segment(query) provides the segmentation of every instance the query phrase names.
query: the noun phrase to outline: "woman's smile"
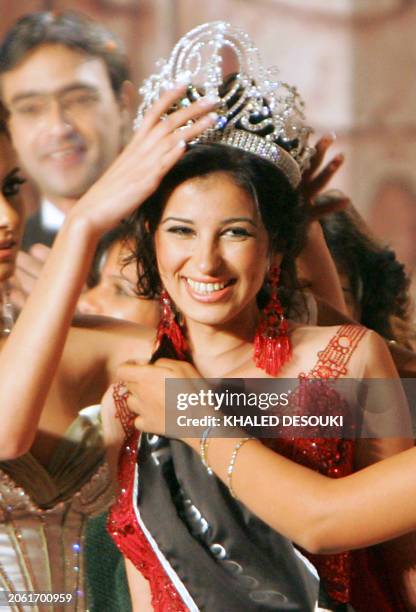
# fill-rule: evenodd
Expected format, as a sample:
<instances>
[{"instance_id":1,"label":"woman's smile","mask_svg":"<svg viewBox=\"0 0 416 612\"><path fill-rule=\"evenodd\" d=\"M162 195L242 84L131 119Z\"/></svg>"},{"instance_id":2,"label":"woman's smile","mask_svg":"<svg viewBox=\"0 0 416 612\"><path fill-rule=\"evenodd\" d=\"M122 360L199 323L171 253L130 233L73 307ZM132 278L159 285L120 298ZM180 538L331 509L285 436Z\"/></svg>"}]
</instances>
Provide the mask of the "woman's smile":
<instances>
[{"instance_id":1,"label":"woman's smile","mask_svg":"<svg viewBox=\"0 0 416 612\"><path fill-rule=\"evenodd\" d=\"M216 302L225 298L232 292L232 288L235 283L234 278L227 281L212 280L208 281L197 280L187 277L189 278L184 278L188 292L196 300L208 303Z\"/></svg>"}]
</instances>

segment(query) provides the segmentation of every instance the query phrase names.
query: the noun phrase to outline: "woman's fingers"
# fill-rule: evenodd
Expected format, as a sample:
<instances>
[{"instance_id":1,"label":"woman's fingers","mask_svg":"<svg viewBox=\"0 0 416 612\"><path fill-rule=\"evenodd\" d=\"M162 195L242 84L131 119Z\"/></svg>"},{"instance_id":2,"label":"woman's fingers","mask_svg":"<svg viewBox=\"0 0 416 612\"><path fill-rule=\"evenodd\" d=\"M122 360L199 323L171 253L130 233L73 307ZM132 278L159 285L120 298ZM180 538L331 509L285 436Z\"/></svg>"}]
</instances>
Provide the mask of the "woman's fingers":
<instances>
[{"instance_id":1,"label":"woman's fingers","mask_svg":"<svg viewBox=\"0 0 416 612\"><path fill-rule=\"evenodd\" d=\"M317 197L314 201L314 205L310 209L310 216L312 220L318 219L338 211L343 210L351 204L351 200L343 193L337 190L333 190Z\"/></svg>"},{"instance_id":2,"label":"woman's fingers","mask_svg":"<svg viewBox=\"0 0 416 612\"><path fill-rule=\"evenodd\" d=\"M170 89L161 95L160 99L153 104L146 112L142 122L138 131L143 135L155 126L160 121L160 117L183 95L185 94L187 86L185 85L181 85Z\"/></svg>"},{"instance_id":3,"label":"woman's fingers","mask_svg":"<svg viewBox=\"0 0 416 612\"><path fill-rule=\"evenodd\" d=\"M306 187L307 193L309 197L312 197L318 193L328 184L344 161L344 154L339 154L330 161L316 177L310 179Z\"/></svg>"},{"instance_id":4,"label":"woman's fingers","mask_svg":"<svg viewBox=\"0 0 416 612\"><path fill-rule=\"evenodd\" d=\"M170 133L178 129L187 125L190 121L195 122L200 118L205 116L213 110L218 103L218 99L214 97L204 97L186 107L175 111L161 121L156 128L157 132L165 133Z\"/></svg>"},{"instance_id":5,"label":"woman's fingers","mask_svg":"<svg viewBox=\"0 0 416 612\"><path fill-rule=\"evenodd\" d=\"M178 99L179 95L185 93L186 88L181 88L170 91L163 95L159 101L155 103L147 113L138 134L138 141L151 133L155 140L173 132L179 128L184 126L191 121L195 121L200 117L207 114L214 109L218 102L217 97L203 97L186 107L181 108L161 119Z\"/></svg>"},{"instance_id":6,"label":"woman's fingers","mask_svg":"<svg viewBox=\"0 0 416 612\"><path fill-rule=\"evenodd\" d=\"M159 156L167 154L172 150L185 149L186 143L191 141L207 129L214 126L217 121L218 117L217 113L212 112L189 125L178 129L163 139L161 143L160 148L155 151L155 155Z\"/></svg>"},{"instance_id":7,"label":"woman's fingers","mask_svg":"<svg viewBox=\"0 0 416 612\"><path fill-rule=\"evenodd\" d=\"M185 151L187 142L191 141L204 131L215 124L218 118L217 113L210 113L193 124L177 130L162 141L157 149L155 149L152 153L156 158L161 177L168 172L168 171L182 156Z\"/></svg>"},{"instance_id":8,"label":"woman's fingers","mask_svg":"<svg viewBox=\"0 0 416 612\"><path fill-rule=\"evenodd\" d=\"M322 163L325 155L330 146L333 144L335 138L333 134L327 134L318 140L318 141L315 145L315 152L311 158L310 161L309 167L304 171L303 175L304 179L309 180L312 175L316 172Z\"/></svg>"}]
</instances>

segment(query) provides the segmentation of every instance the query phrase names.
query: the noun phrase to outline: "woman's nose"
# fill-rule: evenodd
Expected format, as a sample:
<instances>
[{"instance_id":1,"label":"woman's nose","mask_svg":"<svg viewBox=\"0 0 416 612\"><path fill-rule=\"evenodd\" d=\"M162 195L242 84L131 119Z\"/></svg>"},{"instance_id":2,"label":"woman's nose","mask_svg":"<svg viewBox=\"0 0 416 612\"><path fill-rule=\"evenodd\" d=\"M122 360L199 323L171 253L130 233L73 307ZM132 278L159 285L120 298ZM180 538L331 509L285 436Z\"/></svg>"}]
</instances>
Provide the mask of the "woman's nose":
<instances>
[{"instance_id":1,"label":"woman's nose","mask_svg":"<svg viewBox=\"0 0 416 612\"><path fill-rule=\"evenodd\" d=\"M20 217L18 213L5 196L0 191L0 227L4 229L8 229L12 231L16 230L18 226L20 221Z\"/></svg>"},{"instance_id":2,"label":"woman's nose","mask_svg":"<svg viewBox=\"0 0 416 612\"><path fill-rule=\"evenodd\" d=\"M221 266L222 259L219 246L215 240L209 239L201 240L196 246L197 268L203 274L208 275L212 275L217 272Z\"/></svg>"},{"instance_id":3,"label":"woman's nose","mask_svg":"<svg viewBox=\"0 0 416 612\"><path fill-rule=\"evenodd\" d=\"M95 288L87 290L84 294L82 294L78 302L78 309L80 313L85 314L102 314L103 312L102 306L100 300L96 294Z\"/></svg>"}]
</instances>

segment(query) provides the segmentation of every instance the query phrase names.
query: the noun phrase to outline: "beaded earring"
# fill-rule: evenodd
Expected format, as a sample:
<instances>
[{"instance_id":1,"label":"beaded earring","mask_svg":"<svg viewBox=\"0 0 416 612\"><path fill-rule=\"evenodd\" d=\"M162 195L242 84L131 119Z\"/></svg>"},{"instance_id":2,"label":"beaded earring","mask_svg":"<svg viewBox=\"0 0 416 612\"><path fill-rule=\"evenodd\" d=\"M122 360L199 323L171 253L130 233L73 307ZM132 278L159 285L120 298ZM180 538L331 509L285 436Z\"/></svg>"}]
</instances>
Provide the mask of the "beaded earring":
<instances>
[{"instance_id":1,"label":"beaded earring","mask_svg":"<svg viewBox=\"0 0 416 612\"><path fill-rule=\"evenodd\" d=\"M272 376L276 376L285 363L291 358L291 346L288 331L288 323L284 315L283 309L278 296L278 284L280 272L280 268L276 266L271 269L269 274L270 288L270 300L261 313L261 318L255 334L254 343L254 361L256 366L262 369L268 374Z\"/></svg>"},{"instance_id":2,"label":"beaded earring","mask_svg":"<svg viewBox=\"0 0 416 612\"><path fill-rule=\"evenodd\" d=\"M172 344L179 359L185 359L186 355L189 350L189 348L182 329L178 323L177 318L174 312L171 298L165 289L163 289L160 296L160 301L162 312L157 331L157 343L159 347L164 338L167 338Z\"/></svg>"}]
</instances>

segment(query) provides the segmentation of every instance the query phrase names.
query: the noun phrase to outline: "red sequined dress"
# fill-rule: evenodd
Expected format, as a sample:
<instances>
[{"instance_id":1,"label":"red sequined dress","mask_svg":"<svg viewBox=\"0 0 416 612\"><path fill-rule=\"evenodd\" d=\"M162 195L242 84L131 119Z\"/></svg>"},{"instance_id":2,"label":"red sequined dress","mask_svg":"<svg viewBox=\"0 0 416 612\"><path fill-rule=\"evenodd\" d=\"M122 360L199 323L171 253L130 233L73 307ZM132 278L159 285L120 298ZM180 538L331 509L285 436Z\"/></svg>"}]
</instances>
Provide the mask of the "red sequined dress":
<instances>
[{"instance_id":1,"label":"red sequined dress","mask_svg":"<svg viewBox=\"0 0 416 612\"><path fill-rule=\"evenodd\" d=\"M327 594L335 604L350 603L357 612L365 612L370 609L379 612L398 612L403 609L401 602L395 598L389 586L380 582L376 575L380 568L376 568L369 552L364 549L325 555L313 555L303 551L316 567ZM311 390L315 397L309 397L307 402L301 397L291 396L292 414L306 414L312 407L314 415L333 413L337 415L341 414L348 420L350 407L328 383L348 375L348 364L355 349L367 330L355 325L345 325L340 328L324 350L318 353L318 362L308 374L300 374L300 387L297 393L302 394L302 382L317 381L317 387ZM275 438L267 445L296 462L333 478L339 478L351 474L354 470L355 443L353 439L318 437L315 434L313 438L287 438ZM353 424L349 430L355 429Z\"/></svg>"},{"instance_id":2,"label":"red sequined dress","mask_svg":"<svg viewBox=\"0 0 416 612\"><path fill-rule=\"evenodd\" d=\"M138 523L132 503L134 496L134 476L137 454L138 432L129 439L121 456L119 475L121 493L109 516L108 528L118 548L136 567L149 582L152 595L152 604L156 612L184 612L188 610L159 561ZM328 596L337 604L349 602L360 612L372 609L383 612L400 610L400 607L392 607L370 568L365 550L327 555L307 555L317 569ZM353 325L343 325L324 349L318 353L318 361L309 374L300 374L299 394L293 394L291 414L306 414L302 397L302 381L317 380L317 401L313 403L313 414L328 413L329 405L335 414L348 411L348 406L326 381L347 376L347 366L356 347L366 332L366 328ZM334 478L346 476L353 471L354 443L353 439L331 438L278 438L265 442L273 449L299 463ZM362 587L371 594L371 604L362 595Z\"/></svg>"}]
</instances>

